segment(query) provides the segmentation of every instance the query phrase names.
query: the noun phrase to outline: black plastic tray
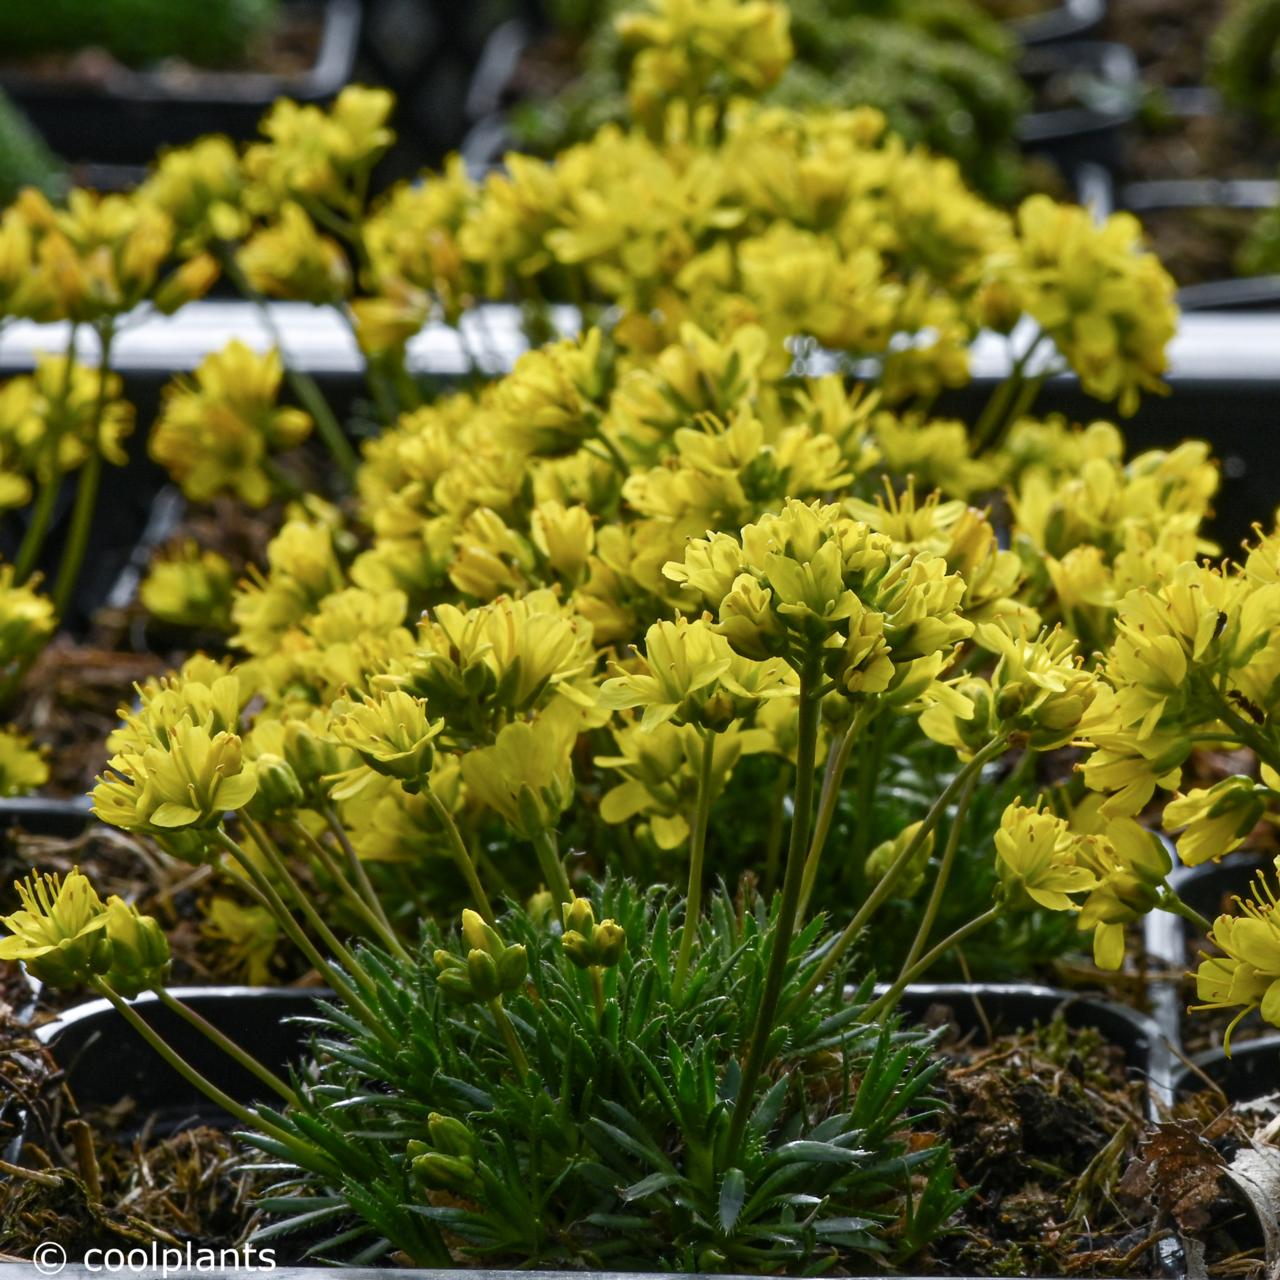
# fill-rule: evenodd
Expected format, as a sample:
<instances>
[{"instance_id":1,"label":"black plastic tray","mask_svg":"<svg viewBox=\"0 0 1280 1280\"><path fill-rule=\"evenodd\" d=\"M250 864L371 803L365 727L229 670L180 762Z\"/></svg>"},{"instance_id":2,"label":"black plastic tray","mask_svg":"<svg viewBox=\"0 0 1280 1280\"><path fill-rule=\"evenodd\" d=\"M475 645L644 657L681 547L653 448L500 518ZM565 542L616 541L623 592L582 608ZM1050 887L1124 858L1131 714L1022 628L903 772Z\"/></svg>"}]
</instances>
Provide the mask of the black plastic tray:
<instances>
[{"instance_id":1,"label":"black plastic tray","mask_svg":"<svg viewBox=\"0 0 1280 1280\"><path fill-rule=\"evenodd\" d=\"M1066 41L1077 40L1093 34L1102 26L1107 14L1107 0L1064 0L1058 6L1018 19L1010 20L1006 25L1019 41L1026 47L1050 45Z\"/></svg>"},{"instance_id":2,"label":"black plastic tray","mask_svg":"<svg viewBox=\"0 0 1280 1280\"><path fill-rule=\"evenodd\" d=\"M71 161L146 165L161 147L188 143L204 133L218 132L243 140L254 136L261 114L281 95L301 101L323 101L335 95L350 78L355 61L361 17L360 0L303 0L307 7L321 10L323 27L315 63L303 73L288 76L230 71L194 72L179 79L151 71L122 71L101 85L52 80L13 69L0 74L0 88L14 98L54 150Z\"/></svg>"},{"instance_id":3,"label":"black plastic tray","mask_svg":"<svg viewBox=\"0 0 1280 1280\"><path fill-rule=\"evenodd\" d=\"M1024 51L1018 67L1023 76L1033 86L1057 75L1081 75L1102 88L1093 104L1030 112L1019 121L1017 135L1024 152L1051 159L1068 179L1073 181L1082 165L1099 163L1114 172L1121 168L1125 130L1135 116L1140 98L1139 70L1133 52L1125 45L1103 41L1073 41L1038 45Z\"/></svg>"}]
</instances>

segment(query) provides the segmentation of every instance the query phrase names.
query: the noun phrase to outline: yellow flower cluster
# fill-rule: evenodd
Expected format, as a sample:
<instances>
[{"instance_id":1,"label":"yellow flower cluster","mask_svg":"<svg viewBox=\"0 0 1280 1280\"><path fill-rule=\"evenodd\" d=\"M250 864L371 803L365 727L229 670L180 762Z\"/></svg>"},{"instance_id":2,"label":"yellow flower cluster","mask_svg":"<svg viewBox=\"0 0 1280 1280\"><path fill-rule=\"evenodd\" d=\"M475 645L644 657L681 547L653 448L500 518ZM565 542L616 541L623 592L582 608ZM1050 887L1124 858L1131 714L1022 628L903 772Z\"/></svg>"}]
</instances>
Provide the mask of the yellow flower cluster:
<instances>
[{"instance_id":1,"label":"yellow flower cluster","mask_svg":"<svg viewBox=\"0 0 1280 1280\"><path fill-rule=\"evenodd\" d=\"M1142 917L1157 904L1173 863L1158 837L1129 818L1116 818L1104 824L1084 822L1085 830L1073 830L1071 824L1048 811L1013 804L1004 812L995 840L1001 892L1013 907L1024 899L1050 910L1078 912L1079 929L1092 930L1095 962L1103 968L1118 969L1124 960L1124 927Z\"/></svg>"},{"instance_id":2,"label":"yellow flower cluster","mask_svg":"<svg viewBox=\"0 0 1280 1280\"><path fill-rule=\"evenodd\" d=\"M251 506L263 506L273 494L271 454L298 446L311 431L311 419L299 409L277 406L276 401L283 372L280 354L274 350L261 357L238 340L203 359L190 382L178 381L167 388L164 404L153 428L149 446L151 457L166 468L190 500L203 503L220 493L229 491Z\"/></svg>"}]
</instances>

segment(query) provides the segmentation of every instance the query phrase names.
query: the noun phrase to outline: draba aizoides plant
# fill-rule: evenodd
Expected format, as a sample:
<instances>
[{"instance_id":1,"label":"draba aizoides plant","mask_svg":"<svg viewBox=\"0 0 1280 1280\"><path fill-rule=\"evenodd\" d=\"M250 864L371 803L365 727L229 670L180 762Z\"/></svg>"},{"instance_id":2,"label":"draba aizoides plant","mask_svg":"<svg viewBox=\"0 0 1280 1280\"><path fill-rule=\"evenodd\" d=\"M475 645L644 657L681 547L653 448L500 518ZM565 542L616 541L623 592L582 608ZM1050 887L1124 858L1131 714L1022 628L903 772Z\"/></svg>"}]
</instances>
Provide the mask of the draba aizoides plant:
<instances>
[{"instance_id":1,"label":"draba aizoides plant","mask_svg":"<svg viewBox=\"0 0 1280 1280\"><path fill-rule=\"evenodd\" d=\"M287 942L332 992L302 1070L284 1080L165 992L168 946L155 923L96 893L83 875L28 881L0 949L54 986L88 985L234 1118L277 1165L268 1232L322 1227L323 1251L418 1261L781 1271L906 1265L944 1229L958 1201L949 1153L937 1139L929 1037L900 1028L895 1009L907 985L986 946L1021 973L1081 941L1103 971L1126 965L1126 930L1156 906L1202 921L1174 894L1158 819L1187 863L1225 855L1276 805L1276 535L1261 533L1237 565L1203 536L1218 473L1203 443L1129 456L1116 427L1031 416L1043 380L1069 367L1087 392L1129 414L1160 382L1176 317L1172 284L1133 223L1034 197L1009 216L966 190L954 165L891 135L878 112L785 109L748 98L786 66L786 11L760 0L711 7L712 43L684 47L675 0L632 24L641 122L609 127L549 161L517 156L477 184L459 164L369 202L371 170L391 139L389 94L351 87L328 109L280 102L244 153L219 138L166 154L136 195L54 209L25 199L4 215L6 315L33 315L48 282L85 280L48 314L102 327L176 278L192 293L223 270L257 302L284 297L335 309L367 356L369 432L357 451L317 387L276 352L216 352L166 393L148 445L194 505L218 500L280 515L262 559L240 571L213 549L182 543L153 566L142 597L170 625L198 623L212 643L123 707L93 810L217 886L205 928L256 979ZM83 470L124 432L108 361L89 374L95 403L87 417L71 359L11 393L46 404L15 436ZM1277 1020L1274 899L1261 883L1252 901L1211 928L1222 955L1201 968L1202 999ZM223 1095L157 1036L131 998L148 989L252 1070L278 1103L253 1108ZM968 344L983 327L1009 336L1013 367L972 423L937 417L936 396L968 380ZM14 683L62 612L18 572L0 590L0 639ZM450 324L474 355L471 379L433 400L413 377L406 344L429 321ZM482 298L518 301L531 344L505 375L489 378ZM1242 776L1172 797L1197 744L1247 749ZM2 478L19 503L46 478L15 450ZM163 236L82 241L68 230L99 219ZM579 305L577 336L551 336L552 301ZM297 456L310 446L333 461L327 485Z\"/></svg>"}]
</instances>

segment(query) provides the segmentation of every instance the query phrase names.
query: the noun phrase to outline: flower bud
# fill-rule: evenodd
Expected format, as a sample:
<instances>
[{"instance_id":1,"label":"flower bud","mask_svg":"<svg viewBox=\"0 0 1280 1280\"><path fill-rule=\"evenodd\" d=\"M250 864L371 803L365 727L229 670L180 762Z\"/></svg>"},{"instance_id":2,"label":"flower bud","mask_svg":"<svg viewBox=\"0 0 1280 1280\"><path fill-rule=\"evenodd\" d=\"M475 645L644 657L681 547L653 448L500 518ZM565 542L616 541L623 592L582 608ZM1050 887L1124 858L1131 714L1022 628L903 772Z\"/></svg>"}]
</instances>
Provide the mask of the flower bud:
<instances>
[{"instance_id":1,"label":"flower bud","mask_svg":"<svg viewBox=\"0 0 1280 1280\"><path fill-rule=\"evenodd\" d=\"M220 274L220 264L210 253L200 253L185 262L162 281L157 288L152 299L157 311L165 315L171 315L181 307L204 296L217 280Z\"/></svg>"},{"instance_id":2,"label":"flower bud","mask_svg":"<svg viewBox=\"0 0 1280 1280\"><path fill-rule=\"evenodd\" d=\"M612 967L619 962L626 948L626 933L613 919L607 919L596 926L592 939L597 958L596 963L603 967Z\"/></svg>"},{"instance_id":3,"label":"flower bud","mask_svg":"<svg viewBox=\"0 0 1280 1280\"><path fill-rule=\"evenodd\" d=\"M154 918L143 915L116 895L107 902L105 933L111 945L111 962L105 981L121 996L131 1000L141 992L162 985L170 964L170 948L162 928Z\"/></svg>"},{"instance_id":4,"label":"flower bud","mask_svg":"<svg viewBox=\"0 0 1280 1280\"><path fill-rule=\"evenodd\" d=\"M594 950L590 939L577 931L569 930L564 933L561 941L564 952L576 967L584 969L591 967L595 963Z\"/></svg>"},{"instance_id":5,"label":"flower bud","mask_svg":"<svg viewBox=\"0 0 1280 1280\"><path fill-rule=\"evenodd\" d=\"M540 927L547 927L552 917L556 903L556 896L548 890L543 889L533 894L529 899L526 905L526 912L533 924Z\"/></svg>"},{"instance_id":6,"label":"flower bud","mask_svg":"<svg viewBox=\"0 0 1280 1280\"><path fill-rule=\"evenodd\" d=\"M468 1158L429 1151L413 1159L411 1165L414 1174L428 1186L437 1189L464 1192L473 1187L476 1179L474 1162Z\"/></svg>"},{"instance_id":7,"label":"flower bud","mask_svg":"<svg viewBox=\"0 0 1280 1280\"><path fill-rule=\"evenodd\" d=\"M496 961L488 952L473 948L467 955L467 974L474 997L485 1002L495 999L502 993L501 983Z\"/></svg>"},{"instance_id":8,"label":"flower bud","mask_svg":"<svg viewBox=\"0 0 1280 1280\"><path fill-rule=\"evenodd\" d=\"M279 755L264 752L256 761L258 776L258 791L248 807L252 816L260 820L293 812L305 802L304 791L296 773L287 761Z\"/></svg>"},{"instance_id":9,"label":"flower bud","mask_svg":"<svg viewBox=\"0 0 1280 1280\"><path fill-rule=\"evenodd\" d=\"M461 928L462 936L470 948L477 949L488 953L496 958L504 950L504 945L499 935L483 919L475 910L464 909L461 917L462 923Z\"/></svg>"},{"instance_id":10,"label":"flower bud","mask_svg":"<svg viewBox=\"0 0 1280 1280\"><path fill-rule=\"evenodd\" d=\"M455 1118L432 1112L428 1118L428 1128L432 1142L436 1150L447 1155L474 1159L477 1151L477 1143L474 1135L465 1123Z\"/></svg>"},{"instance_id":11,"label":"flower bud","mask_svg":"<svg viewBox=\"0 0 1280 1280\"><path fill-rule=\"evenodd\" d=\"M528 969L526 949L523 945L514 945L505 948L502 954L497 959L498 978L501 990L504 994L517 990L524 982Z\"/></svg>"},{"instance_id":12,"label":"flower bud","mask_svg":"<svg viewBox=\"0 0 1280 1280\"><path fill-rule=\"evenodd\" d=\"M563 905L562 910L563 925L566 932L572 931L585 935L589 935L595 924L593 908L589 899L575 896L572 901Z\"/></svg>"}]
</instances>

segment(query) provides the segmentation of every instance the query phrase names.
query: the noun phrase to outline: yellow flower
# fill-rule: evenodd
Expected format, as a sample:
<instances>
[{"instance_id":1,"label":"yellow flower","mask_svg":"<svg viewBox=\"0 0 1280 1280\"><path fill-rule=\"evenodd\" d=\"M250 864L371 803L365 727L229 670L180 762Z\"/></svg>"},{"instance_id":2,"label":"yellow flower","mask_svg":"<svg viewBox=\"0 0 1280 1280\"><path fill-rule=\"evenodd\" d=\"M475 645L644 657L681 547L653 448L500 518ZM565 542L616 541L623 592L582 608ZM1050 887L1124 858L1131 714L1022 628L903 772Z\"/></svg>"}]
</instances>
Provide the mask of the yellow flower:
<instances>
[{"instance_id":1,"label":"yellow flower","mask_svg":"<svg viewBox=\"0 0 1280 1280\"><path fill-rule=\"evenodd\" d=\"M398 779L409 791L418 789L430 772L434 751L434 740L444 727L444 719L429 720L426 702L400 690L393 690L356 704L332 721L332 733L339 743L356 752L369 771ZM364 789L369 776L361 769L333 793L335 799L346 799Z\"/></svg>"},{"instance_id":2,"label":"yellow flower","mask_svg":"<svg viewBox=\"0 0 1280 1280\"><path fill-rule=\"evenodd\" d=\"M561 606L550 592L542 591L514 600L503 597L469 610L441 604L420 626L415 653L388 678L415 695L425 697L431 708L445 718L454 739L487 743L506 720L538 711L560 697L583 707L595 705L595 692L589 678L596 661L588 626Z\"/></svg>"},{"instance_id":3,"label":"yellow flower","mask_svg":"<svg viewBox=\"0 0 1280 1280\"><path fill-rule=\"evenodd\" d=\"M50 775L45 749L35 746L27 735L11 727L6 729L0 729L0 796L20 796L30 794L46 784Z\"/></svg>"},{"instance_id":4,"label":"yellow flower","mask_svg":"<svg viewBox=\"0 0 1280 1280\"><path fill-rule=\"evenodd\" d=\"M552 573L570 586L576 586L584 577L590 556L595 546L595 532L591 512L581 504L566 507L562 502L546 499L536 506L530 516L530 538Z\"/></svg>"},{"instance_id":5,"label":"yellow flower","mask_svg":"<svg viewBox=\"0 0 1280 1280\"><path fill-rule=\"evenodd\" d=\"M172 252L174 229L170 217L159 206L137 195L101 194L78 188L71 191L63 208L54 209L41 194L28 187L19 197L18 205L35 235L33 274L25 301L32 317L41 320L67 319L91 323L129 311L145 300L156 285L159 271Z\"/></svg>"},{"instance_id":6,"label":"yellow flower","mask_svg":"<svg viewBox=\"0 0 1280 1280\"><path fill-rule=\"evenodd\" d=\"M1005 809L995 839L1000 889L1011 906L1018 906L1027 898L1046 909L1060 911L1076 911L1078 906L1069 895L1088 892L1098 884L1095 875L1075 861L1075 844L1066 822L1049 812L1015 803Z\"/></svg>"},{"instance_id":7,"label":"yellow flower","mask_svg":"<svg viewBox=\"0 0 1280 1280\"><path fill-rule=\"evenodd\" d=\"M601 419L600 403L606 388L606 360L602 350L602 335L600 329L590 329L580 342L568 339L526 352L519 357L509 375L494 384L489 400L500 419L499 428L515 449L528 454L557 454L576 448L581 442L597 434Z\"/></svg>"},{"instance_id":8,"label":"yellow flower","mask_svg":"<svg viewBox=\"0 0 1280 1280\"><path fill-rule=\"evenodd\" d=\"M1082 731L1087 715L1105 688L1094 671L1086 669L1076 652L1076 640L1057 627L1032 639L1024 634L1012 634L1002 625L995 623L978 626L975 639L984 647L1000 657L989 678L965 678L954 686L973 708L968 716L957 713L943 702L929 707L921 717L921 728L934 740L954 747L967 757L997 736L1027 743L1035 751L1049 751L1068 744Z\"/></svg>"},{"instance_id":9,"label":"yellow flower","mask_svg":"<svg viewBox=\"0 0 1280 1280\"><path fill-rule=\"evenodd\" d=\"M233 576L231 566L223 556L211 550L201 550L194 541L188 539L168 554L154 559L139 589L139 598L148 612L162 622L175 626L225 631L230 629Z\"/></svg>"},{"instance_id":10,"label":"yellow flower","mask_svg":"<svg viewBox=\"0 0 1280 1280\"><path fill-rule=\"evenodd\" d=\"M1210 860L1216 861L1242 845L1263 815L1266 798L1274 798L1275 793L1244 776L1237 775L1223 779L1207 788L1201 788L1176 797L1165 806L1163 822L1166 829L1172 832L1182 830L1176 842L1179 856L1186 865L1195 866Z\"/></svg>"},{"instance_id":11,"label":"yellow flower","mask_svg":"<svg viewBox=\"0 0 1280 1280\"><path fill-rule=\"evenodd\" d=\"M204 908L205 918L201 926L202 935L218 947L224 956L229 970L242 974L245 981L252 985L266 985L271 979L271 963L280 942L280 926L268 908L256 905L242 905L222 896L214 896Z\"/></svg>"},{"instance_id":12,"label":"yellow flower","mask_svg":"<svg viewBox=\"0 0 1280 1280\"><path fill-rule=\"evenodd\" d=\"M0 566L0 668L8 669L12 664L35 655L53 634L57 621L52 602L34 589L34 584L15 585L13 565Z\"/></svg>"},{"instance_id":13,"label":"yellow flower","mask_svg":"<svg viewBox=\"0 0 1280 1280\"><path fill-rule=\"evenodd\" d=\"M726 640L701 619L691 622L681 617L675 622L657 622L646 631L644 656L637 655L638 672L633 673L614 663L617 675L603 684L600 695L601 704L613 710L644 706L641 727L649 731L661 723L695 724L705 729L720 729L747 714L761 698L795 696L795 682L788 666L776 659L757 664L736 654Z\"/></svg>"},{"instance_id":14,"label":"yellow flower","mask_svg":"<svg viewBox=\"0 0 1280 1280\"><path fill-rule=\"evenodd\" d=\"M1078 863L1098 877L1083 904L1077 921L1080 931L1094 930L1093 951L1096 965L1106 969L1119 969L1124 959L1124 928L1155 908L1173 862L1159 837L1128 817L1110 820L1102 830L1076 835L1075 856Z\"/></svg>"},{"instance_id":15,"label":"yellow flower","mask_svg":"<svg viewBox=\"0 0 1280 1280\"><path fill-rule=\"evenodd\" d=\"M851 698L874 696L906 704L914 703L930 689L951 658L952 647L974 629L958 612L964 584L941 557L924 552L895 557L891 539L842 514L838 505L787 501L778 515L768 515L742 529L741 542L723 533L689 541L683 562L667 563L664 574L718 612L718 630L741 656L758 659L780 656L798 670L817 657L838 689Z\"/></svg>"},{"instance_id":16,"label":"yellow flower","mask_svg":"<svg viewBox=\"0 0 1280 1280\"><path fill-rule=\"evenodd\" d=\"M188 147L167 149L158 158L151 173L138 189L138 199L154 203L172 219L178 251L188 254L198 252L211 240L229 241L239 239L247 230L249 220L242 206L243 184L239 158L232 143L222 135L200 138Z\"/></svg>"},{"instance_id":17,"label":"yellow flower","mask_svg":"<svg viewBox=\"0 0 1280 1280\"><path fill-rule=\"evenodd\" d=\"M203 503L228 490L253 506L264 506L273 494L271 454L298 446L311 431L311 418L299 409L275 404L284 370L278 350L260 356L235 339L222 350L206 356L190 380L180 378L166 388L162 410L153 428L149 449L152 457L166 468L190 500Z\"/></svg>"},{"instance_id":18,"label":"yellow flower","mask_svg":"<svg viewBox=\"0 0 1280 1280\"><path fill-rule=\"evenodd\" d=\"M384 89L348 84L328 109L284 99L277 100L259 126L267 141L251 145L244 156L244 170L253 186L249 196L255 207L273 208L286 197L314 198L350 212L350 204L367 172L395 139L387 124L394 102L393 95Z\"/></svg>"},{"instance_id":19,"label":"yellow flower","mask_svg":"<svg viewBox=\"0 0 1280 1280\"><path fill-rule=\"evenodd\" d=\"M629 93L632 109L640 120L652 120L671 98L682 97L692 101L711 90L726 96L740 90L761 92L777 80L792 58L787 6L772 0L650 0L645 8L624 13L616 22L623 42L639 50L630 72Z\"/></svg>"},{"instance_id":20,"label":"yellow flower","mask_svg":"<svg viewBox=\"0 0 1280 1280\"><path fill-rule=\"evenodd\" d=\"M595 763L618 772L623 780L604 793L599 811L605 823L620 824L641 816L646 820L656 845L663 850L678 848L689 836L688 818L697 799L704 738L695 726L665 723L648 732L633 723L613 730L619 755L597 757ZM740 757L772 749L773 735L764 729L744 729L733 725L714 735L711 798L720 795Z\"/></svg>"},{"instance_id":21,"label":"yellow flower","mask_svg":"<svg viewBox=\"0 0 1280 1280\"><path fill-rule=\"evenodd\" d=\"M276 221L256 231L237 253L237 262L252 289L267 296L309 302L317 305L338 303L349 293L351 282L350 268L344 252L336 241L318 231L312 220L300 205L289 201L281 207Z\"/></svg>"},{"instance_id":22,"label":"yellow flower","mask_svg":"<svg viewBox=\"0 0 1280 1280\"><path fill-rule=\"evenodd\" d=\"M224 731L211 734L207 728L183 720L170 734L167 747L151 746L139 754L121 754L111 758L106 775L100 776L92 793L94 813L105 822L121 829L166 832L193 827L204 829L216 826L227 811L240 809L251 800L257 788L256 767L242 758L240 737Z\"/></svg>"},{"instance_id":23,"label":"yellow flower","mask_svg":"<svg viewBox=\"0 0 1280 1280\"><path fill-rule=\"evenodd\" d=\"M1225 1033L1224 1044L1229 1054L1231 1035L1238 1023L1254 1009L1260 1009L1263 1018L1274 1026L1280 1026L1280 902L1264 877L1252 885L1253 899L1236 899L1237 915L1225 914L1217 917L1210 934L1211 941L1225 954L1221 957L1204 956L1196 975L1200 1009L1241 1007Z\"/></svg>"},{"instance_id":24,"label":"yellow flower","mask_svg":"<svg viewBox=\"0 0 1280 1280\"><path fill-rule=\"evenodd\" d=\"M566 713L546 713L530 721L515 721L501 728L492 746L474 749L461 756L462 776L469 793L490 809L499 814L516 833L527 840L553 829L573 798L574 782L571 754L579 729L578 713L572 709Z\"/></svg>"},{"instance_id":25,"label":"yellow flower","mask_svg":"<svg viewBox=\"0 0 1280 1280\"><path fill-rule=\"evenodd\" d=\"M1024 201L1017 213L1017 254L1007 267L1009 280L1027 312L1036 320L1079 376L1086 391L1100 399L1117 401L1120 413L1128 417L1136 410L1141 393L1165 391L1159 375L1166 369L1166 347L1175 332L1178 318L1174 283L1157 259L1143 248L1141 224L1129 213L1114 214L1098 227L1087 209L1059 203L1037 194Z\"/></svg>"},{"instance_id":26,"label":"yellow flower","mask_svg":"<svg viewBox=\"0 0 1280 1280\"><path fill-rule=\"evenodd\" d=\"M106 909L90 882L76 868L62 880L55 874L33 874L15 884L23 908L1 920L9 934L0 939L0 960L23 962L31 975L55 988L76 987L105 972L111 963L111 945L105 933L107 921Z\"/></svg>"}]
</instances>

